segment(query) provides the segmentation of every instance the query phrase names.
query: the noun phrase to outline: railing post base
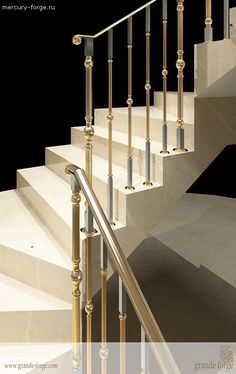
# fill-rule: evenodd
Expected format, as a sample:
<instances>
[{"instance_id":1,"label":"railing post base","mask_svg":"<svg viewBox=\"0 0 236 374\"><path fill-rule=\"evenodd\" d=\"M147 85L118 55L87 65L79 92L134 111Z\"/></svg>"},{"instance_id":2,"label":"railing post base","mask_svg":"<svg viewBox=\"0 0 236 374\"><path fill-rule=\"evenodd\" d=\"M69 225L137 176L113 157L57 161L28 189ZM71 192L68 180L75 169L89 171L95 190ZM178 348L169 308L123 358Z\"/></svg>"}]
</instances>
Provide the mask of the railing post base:
<instances>
[{"instance_id":1,"label":"railing post base","mask_svg":"<svg viewBox=\"0 0 236 374\"><path fill-rule=\"evenodd\" d=\"M159 153L164 154L169 154L169 151L167 149L167 124L165 123L163 123L162 128L162 146L163 148L161 152Z\"/></svg>"},{"instance_id":2,"label":"railing post base","mask_svg":"<svg viewBox=\"0 0 236 374\"><path fill-rule=\"evenodd\" d=\"M184 128L180 127L178 127L176 131L177 144L176 148L173 149L173 151L181 152L185 152L189 151L184 147Z\"/></svg>"},{"instance_id":3,"label":"railing post base","mask_svg":"<svg viewBox=\"0 0 236 374\"><path fill-rule=\"evenodd\" d=\"M224 0L224 39L229 39L230 37L230 17L229 4L229 0Z\"/></svg>"},{"instance_id":4,"label":"railing post base","mask_svg":"<svg viewBox=\"0 0 236 374\"><path fill-rule=\"evenodd\" d=\"M133 190L135 189L132 184L133 165L133 163L132 156L129 156L127 160L127 186L124 188L128 190Z\"/></svg>"},{"instance_id":5,"label":"railing post base","mask_svg":"<svg viewBox=\"0 0 236 374\"><path fill-rule=\"evenodd\" d=\"M212 26L211 28L206 27L204 30L204 41L206 42L213 41L213 30Z\"/></svg>"},{"instance_id":6,"label":"railing post base","mask_svg":"<svg viewBox=\"0 0 236 374\"><path fill-rule=\"evenodd\" d=\"M151 146L150 141L151 140L147 139L145 145L145 183L144 181L143 185L149 186L153 185L151 181L150 180L150 172L151 154Z\"/></svg>"},{"instance_id":7,"label":"railing post base","mask_svg":"<svg viewBox=\"0 0 236 374\"><path fill-rule=\"evenodd\" d=\"M107 193L108 191L108 199L107 203L108 205L107 209L108 213L108 218L109 222L111 225L115 225L113 221L113 178L112 176L108 176Z\"/></svg>"}]
</instances>

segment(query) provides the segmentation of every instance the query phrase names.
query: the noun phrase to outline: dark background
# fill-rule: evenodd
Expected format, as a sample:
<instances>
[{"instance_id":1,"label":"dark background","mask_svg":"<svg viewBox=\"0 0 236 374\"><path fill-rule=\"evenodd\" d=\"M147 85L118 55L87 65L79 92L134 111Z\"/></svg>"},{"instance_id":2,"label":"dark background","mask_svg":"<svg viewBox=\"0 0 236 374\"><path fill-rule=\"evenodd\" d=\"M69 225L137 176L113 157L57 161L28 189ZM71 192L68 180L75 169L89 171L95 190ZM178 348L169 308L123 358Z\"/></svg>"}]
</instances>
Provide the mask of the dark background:
<instances>
[{"instance_id":1,"label":"dark background","mask_svg":"<svg viewBox=\"0 0 236 374\"><path fill-rule=\"evenodd\" d=\"M52 0L42 0L41 2L33 1L32 4L49 5L56 5L56 11L41 12L33 11L22 12L1 10L1 60L2 64L1 75L2 104L1 109L1 161L0 190L15 188L15 179L16 169L44 164L44 147L70 143L70 127L76 125L84 125L84 85L83 46L75 47L70 40L75 33L95 33L146 2L139 0L126 1L122 0L108 2L101 0L97 2L67 0L63 2ZM190 189L191 192L214 194L236 197L235 176L231 170L235 170L236 145L226 148ZM185 91L193 91L193 43L203 42L205 0L185 0ZM144 13L134 17L134 105L145 105L145 54L144 50L145 42ZM114 90L114 106L125 106L127 93L126 58L127 54L126 37L126 25L120 25L114 33L114 69L115 73ZM106 37L101 37L95 42L94 73L94 107L107 107L107 74ZM152 90L162 90L162 45L161 0L152 7ZM169 0L168 71L168 90L176 90L176 1ZM223 39L223 0L213 1L214 39ZM2 5L15 4L20 5L27 4L27 1L23 2L6 0ZM230 0L230 6L236 6L236 0Z\"/></svg>"}]
</instances>

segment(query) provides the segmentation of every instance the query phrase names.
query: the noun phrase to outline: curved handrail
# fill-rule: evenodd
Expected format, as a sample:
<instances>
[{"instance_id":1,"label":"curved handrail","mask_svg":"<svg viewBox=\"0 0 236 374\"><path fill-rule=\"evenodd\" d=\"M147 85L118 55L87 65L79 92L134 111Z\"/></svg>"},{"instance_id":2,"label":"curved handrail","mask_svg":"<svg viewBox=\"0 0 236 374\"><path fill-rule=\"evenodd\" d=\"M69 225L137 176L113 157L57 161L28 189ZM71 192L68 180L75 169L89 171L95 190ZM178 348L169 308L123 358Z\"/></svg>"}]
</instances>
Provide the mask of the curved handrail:
<instances>
[{"instance_id":1,"label":"curved handrail","mask_svg":"<svg viewBox=\"0 0 236 374\"><path fill-rule=\"evenodd\" d=\"M152 0L138 8L124 17L117 21L112 24L94 35L88 35L78 34L73 37L73 43L77 45L78 45L81 43L82 39L95 39L105 33L112 29L118 25L144 9L152 4L158 0Z\"/></svg>"},{"instance_id":2,"label":"curved handrail","mask_svg":"<svg viewBox=\"0 0 236 374\"><path fill-rule=\"evenodd\" d=\"M137 281L127 260L124 255L119 243L99 202L89 182L84 170L74 165L68 165L65 170L66 174L70 174L74 175L83 193L95 219L108 250L111 259L117 271L121 278L130 300L149 341L153 344L153 351L157 358L163 374L180 374L179 370L171 353L166 343L162 333L157 323Z\"/></svg>"}]
</instances>

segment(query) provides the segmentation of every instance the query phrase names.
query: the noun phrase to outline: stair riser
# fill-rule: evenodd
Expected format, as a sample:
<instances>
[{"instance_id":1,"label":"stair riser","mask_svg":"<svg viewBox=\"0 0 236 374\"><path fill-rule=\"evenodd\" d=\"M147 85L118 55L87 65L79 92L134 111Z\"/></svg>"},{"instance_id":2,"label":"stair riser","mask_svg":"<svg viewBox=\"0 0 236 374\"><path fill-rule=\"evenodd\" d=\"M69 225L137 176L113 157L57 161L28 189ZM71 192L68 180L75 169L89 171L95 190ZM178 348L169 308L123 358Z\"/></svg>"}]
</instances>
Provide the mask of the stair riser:
<instances>
[{"instance_id":1,"label":"stair riser","mask_svg":"<svg viewBox=\"0 0 236 374\"><path fill-rule=\"evenodd\" d=\"M185 122L193 123L194 121L194 98L192 94L185 93L183 97L184 117ZM177 94L175 93L170 93L168 94L167 95L167 113L171 114L177 118ZM163 106L163 96L162 92L155 92L154 95L154 106L162 110Z\"/></svg>"},{"instance_id":2,"label":"stair riser","mask_svg":"<svg viewBox=\"0 0 236 374\"><path fill-rule=\"evenodd\" d=\"M146 131L145 121L144 117L138 116L133 116L132 129L132 134L141 138L145 141ZM123 113L117 113L114 111L113 129L121 132L127 133L128 129L127 114ZM151 118L150 123L150 136L151 140L162 142L162 121L159 119L155 119ZM95 111L95 135L96 133L96 125L107 128L108 124L106 119L107 113L105 109L99 109ZM187 148L193 149L193 137L194 129L193 124L185 123L185 140ZM176 142L176 121L168 121L168 144L175 146Z\"/></svg>"},{"instance_id":3,"label":"stair riser","mask_svg":"<svg viewBox=\"0 0 236 374\"><path fill-rule=\"evenodd\" d=\"M114 163L124 168L127 168L127 146L123 144L113 141L112 152L112 158ZM161 184L163 179L162 156L154 154L151 154L151 172L152 180ZM145 152L142 150L133 147L133 169L136 174L142 175L144 180L145 172ZM95 135L93 139L93 153L102 158L106 159L108 155L108 140L99 136ZM72 144L83 147L84 141L82 130L72 128L71 138ZM95 133L96 135L96 128Z\"/></svg>"},{"instance_id":4,"label":"stair riser","mask_svg":"<svg viewBox=\"0 0 236 374\"><path fill-rule=\"evenodd\" d=\"M31 311L18 311L0 312L0 341L3 342L65 342L71 340L71 310L53 310Z\"/></svg>"},{"instance_id":5,"label":"stair riser","mask_svg":"<svg viewBox=\"0 0 236 374\"><path fill-rule=\"evenodd\" d=\"M47 203L43 198L28 182L18 171L17 173L17 186L20 192L27 202L32 208L39 216L42 221L48 228L59 243L69 256L71 252L71 228L65 222L62 217L59 216Z\"/></svg>"},{"instance_id":6,"label":"stair riser","mask_svg":"<svg viewBox=\"0 0 236 374\"><path fill-rule=\"evenodd\" d=\"M128 120L127 113L116 112L115 109L113 111L114 119L112 123L113 129L117 131L123 132L127 134L128 132ZM134 136L137 136L145 140L146 132L146 128L145 117L133 115L132 118L132 132ZM157 141L161 141L162 131L162 121L159 119L150 118L150 126L151 138ZM95 134L96 132L96 125L103 127L108 128L108 122L106 118L107 116L107 109L99 109L95 111ZM170 134L170 140L172 135ZM171 123L174 125L174 122Z\"/></svg>"},{"instance_id":7,"label":"stair riser","mask_svg":"<svg viewBox=\"0 0 236 374\"><path fill-rule=\"evenodd\" d=\"M70 177L65 174L64 169L65 171L65 166L69 164L70 162L53 152L46 148L46 166L54 172L64 180L70 183ZM124 224L126 223L126 194L121 192L120 190L114 189L114 218ZM101 180L93 176L93 186L96 194L102 206L105 211L107 210L107 182ZM78 162L79 165L79 159Z\"/></svg>"},{"instance_id":8,"label":"stair riser","mask_svg":"<svg viewBox=\"0 0 236 374\"><path fill-rule=\"evenodd\" d=\"M1 260L0 265L0 272L8 276L51 295L67 302L71 302L71 292L70 271L68 270L42 260L36 257L30 256L22 252L0 245L0 256ZM12 266L12 264L17 264L17 266Z\"/></svg>"}]
</instances>

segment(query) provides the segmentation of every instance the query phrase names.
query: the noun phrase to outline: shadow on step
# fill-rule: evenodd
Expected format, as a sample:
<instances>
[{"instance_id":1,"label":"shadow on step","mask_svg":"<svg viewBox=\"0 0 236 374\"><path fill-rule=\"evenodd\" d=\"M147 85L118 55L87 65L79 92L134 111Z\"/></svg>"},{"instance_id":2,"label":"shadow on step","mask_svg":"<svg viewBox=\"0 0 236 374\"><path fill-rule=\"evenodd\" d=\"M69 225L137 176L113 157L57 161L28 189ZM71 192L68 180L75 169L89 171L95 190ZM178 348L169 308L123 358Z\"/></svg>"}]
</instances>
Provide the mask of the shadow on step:
<instances>
[{"instance_id":1,"label":"shadow on step","mask_svg":"<svg viewBox=\"0 0 236 374\"><path fill-rule=\"evenodd\" d=\"M129 258L129 262L166 340L170 342L232 342L236 340L236 289L220 278L202 266L198 269L155 238L149 238L143 242ZM118 277L115 273L108 283L108 341L119 341L118 296ZM127 331L127 342L140 341L140 325L130 302L128 306ZM94 298L93 329L93 341L100 341L100 299L101 295L99 291Z\"/></svg>"}]
</instances>

